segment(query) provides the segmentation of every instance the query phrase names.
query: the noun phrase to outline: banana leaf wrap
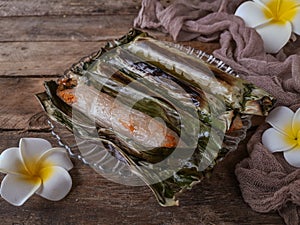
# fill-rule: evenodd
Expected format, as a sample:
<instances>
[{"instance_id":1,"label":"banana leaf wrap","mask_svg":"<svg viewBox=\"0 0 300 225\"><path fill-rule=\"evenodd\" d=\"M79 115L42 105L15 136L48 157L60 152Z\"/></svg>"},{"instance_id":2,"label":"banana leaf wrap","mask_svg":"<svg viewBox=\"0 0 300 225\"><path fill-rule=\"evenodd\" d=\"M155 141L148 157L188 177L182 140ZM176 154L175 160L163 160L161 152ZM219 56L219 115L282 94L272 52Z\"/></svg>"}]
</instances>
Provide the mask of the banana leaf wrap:
<instances>
[{"instance_id":1,"label":"banana leaf wrap","mask_svg":"<svg viewBox=\"0 0 300 225\"><path fill-rule=\"evenodd\" d=\"M36 95L50 118L66 126L77 138L78 144L82 157L97 171L110 177L116 176L117 181L131 185L148 185L155 195L160 205L165 206L179 205L176 195L186 188L190 188L204 178L209 177L215 164L225 156L230 149L224 144L227 138L235 144L244 137L230 139L230 132L236 128L235 119L244 114L257 115L266 115L276 100L263 90L212 65L198 58L196 54L180 50L174 44L155 40L146 33L134 29L120 39L109 43L99 51L73 65L59 81L45 81L45 92Z\"/></svg>"}]
</instances>

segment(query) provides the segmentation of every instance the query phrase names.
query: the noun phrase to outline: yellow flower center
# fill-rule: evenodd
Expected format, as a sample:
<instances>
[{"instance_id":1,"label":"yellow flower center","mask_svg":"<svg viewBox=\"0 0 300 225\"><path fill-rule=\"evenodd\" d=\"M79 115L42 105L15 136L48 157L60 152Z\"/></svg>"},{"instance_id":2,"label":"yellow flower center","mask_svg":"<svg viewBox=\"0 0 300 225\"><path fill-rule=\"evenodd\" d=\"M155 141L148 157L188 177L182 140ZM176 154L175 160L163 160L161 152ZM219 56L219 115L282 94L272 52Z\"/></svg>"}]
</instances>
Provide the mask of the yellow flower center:
<instances>
[{"instance_id":1,"label":"yellow flower center","mask_svg":"<svg viewBox=\"0 0 300 225\"><path fill-rule=\"evenodd\" d=\"M300 130L299 130L295 133L293 132L291 127L289 126L287 126L284 130L285 135L286 133L285 140L285 141L291 146L299 145L300 147Z\"/></svg>"},{"instance_id":2,"label":"yellow flower center","mask_svg":"<svg viewBox=\"0 0 300 225\"><path fill-rule=\"evenodd\" d=\"M267 19L271 19L271 21L275 23L284 24L289 21L292 21L295 17L297 13L297 8L296 6L298 5L297 1L293 0L271 0L266 4L266 8L264 10L264 15L265 15Z\"/></svg>"},{"instance_id":3,"label":"yellow flower center","mask_svg":"<svg viewBox=\"0 0 300 225\"><path fill-rule=\"evenodd\" d=\"M24 174L29 182L36 183L42 181L42 182L47 180L52 176L53 172L53 164L49 162L45 161L39 162L37 164L37 160L33 159L32 159L27 162L26 161L27 167L27 169Z\"/></svg>"}]
</instances>

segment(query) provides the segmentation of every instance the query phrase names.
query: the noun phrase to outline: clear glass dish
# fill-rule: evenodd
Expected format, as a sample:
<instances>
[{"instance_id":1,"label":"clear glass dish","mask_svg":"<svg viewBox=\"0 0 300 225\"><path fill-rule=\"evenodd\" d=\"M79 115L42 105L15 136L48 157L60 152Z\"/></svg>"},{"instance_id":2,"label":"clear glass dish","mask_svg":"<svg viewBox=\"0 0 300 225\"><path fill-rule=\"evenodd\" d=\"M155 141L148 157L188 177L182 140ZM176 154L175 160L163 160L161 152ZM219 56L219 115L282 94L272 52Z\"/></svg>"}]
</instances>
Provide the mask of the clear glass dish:
<instances>
[{"instance_id":1,"label":"clear glass dish","mask_svg":"<svg viewBox=\"0 0 300 225\"><path fill-rule=\"evenodd\" d=\"M240 141L244 139L251 124L251 115L266 115L276 101L269 94L250 83L241 79L231 68L220 60L200 50L172 43L159 41L138 30L132 30L119 40L108 43L104 48L73 65L58 82L52 81L45 83L46 91L37 95L43 107L53 121L49 122L53 134L60 145L66 148L71 156L77 158L108 179L118 183L135 186L148 185L155 195L159 203L164 206L178 205L177 194L210 176L213 168L227 153L236 149ZM54 120L70 129L56 129L57 125ZM130 120L126 120L128 115L130 115Z\"/></svg>"}]
</instances>

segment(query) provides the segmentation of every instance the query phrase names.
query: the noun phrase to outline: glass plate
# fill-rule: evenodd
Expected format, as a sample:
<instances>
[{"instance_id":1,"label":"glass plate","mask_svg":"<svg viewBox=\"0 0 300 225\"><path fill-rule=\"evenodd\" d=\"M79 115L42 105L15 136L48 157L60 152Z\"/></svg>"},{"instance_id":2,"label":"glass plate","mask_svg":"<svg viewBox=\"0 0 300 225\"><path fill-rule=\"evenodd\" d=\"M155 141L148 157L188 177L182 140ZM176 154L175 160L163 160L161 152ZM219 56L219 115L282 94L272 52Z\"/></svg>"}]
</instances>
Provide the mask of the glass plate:
<instances>
[{"instance_id":1,"label":"glass plate","mask_svg":"<svg viewBox=\"0 0 300 225\"><path fill-rule=\"evenodd\" d=\"M138 182L139 178L134 174L126 164L117 158L112 156L108 151L96 145L85 140L80 140L78 137L74 139L74 134L70 131L62 128L61 125L53 121L48 120L52 130L52 134L57 140L59 145L67 149L70 155L78 159L84 163L90 166L97 172L108 179L119 183L140 185L144 185L144 183ZM225 133L222 148L220 151L224 152L228 152L236 150L240 142L246 137L247 131L251 126L251 121L252 115L240 115L242 126L240 129ZM169 43L167 44L193 55L209 64L210 64L233 76L239 77L239 75L235 73L233 69L222 61L203 51L187 46L177 44ZM83 59L80 63L88 61L92 56ZM55 129L58 125L61 129ZM79 65L75 63L75 68ZM133 178L135 182L131 182ZM223 158L219 158L221 161Z\"/></svg>"},{"instance_id":2,"label":"glass plate","mask_svg":"<svg viewBox=\"0 0 300 225\"><path fill-rule=\"evenodd\" d=\"M95 74L102 79L100 69L111 63L118 66L131 62L130 67L118 67L116 71L130 76L135 76L143 70L149 71L142 76L150 76L151 82L141 83L142 87L149 88L149 93L160 92L161 86L147 86L147 84L153 85L159 79L158 85L163 85L163 90L174 94L169 97L181 99L178 104L188 107L183 109L177 118L183 119L186 111L189 106L186 102L180 103L184 97L170 81L175 81L187 90L197 90L201 93L205 93L207 103L213 103L211 108L222 108L218 103L221 97L215 97L213 92L217 91L223 88L204 86L197 86L196 75L183 75L181 70L193 71L194 66L201 66L200 74L212 73L227 84L232 90L231 94L236 90L242 90L231 95L229 100L225 98L226 107L219 116L214 118L213 110L208 112L213 116L209 117L200 110L203 105L196 105L198 99L192 99L198 110L195 117L199 124L193 125L193 119L190 127L197 127L196 135L203 135L196 137L196 147L191 154L185 152L190 144L185 140L190 140L187 134L179 151L181 155L177 157L177 147L170 153L162 147L150 151L134 153L130 148L136 149L133 139L123 139L122 134L109 134L110 130L104 126L95 127L95 123L76 125L76 116L76 109L71 121L66 119L61 110L54 111L49 104L56 104L52 95L56 95L57 91L51 92L50 87L46 85L47 92L37 95L45 109L53 120L66 123L72 131L65 129L58 123L49 120L53 135L61 146L65 147L71 156L77 158L111 181L127 185L138 186L147 185L151 188L160 204L164 206L177 205L176 194L209 176L216 163L224 158L227 153L236 149L240 141L244 139L251 124L251 114L257 114L266 115L274 103L274 98L262 90L247 82L243 83L237 74L225 63L209 54L197 49L168 42L158 42L139 31L133 30L120 39L110 42L102 49L81 60L66 71L64 78L67 82L77 76L75 88L80 86L82 81L84 87L95 87ZM134 61L135 57L145 57L149 59L142 62ZM152 161L161 158L161 154L167 154L167 158L160 161ZM182 122L179 131L180 136L186 125ZM115 84L108 79L113 85L103 91L113 90ZM167 108L165 99L160 100L163 106ZM188 98L191 102L193 92L189 92ZM164 52L159 56L161 46L168 54ZM133 88L133 92L138 89L138 93L145 94L139 89ZM237 106L241 107L245 111L237 111ZM179 77L172 78L173 72ZM152 110L151 105L148 109L142 108L142 110ZM128 140L124 148L123 140ZM209 132L205 132L206 127L210 128ZM234 98L243 99L235 102ZM130 71L135 75L128 75ZM138 78L138 82L145 81ZM230 126L235 123L239 126ZM121 89L126 95L126 90ZM117 97L122 92L117 92ZM168 87L172 88L169 92Z\"/></svg>"}]
</instances>

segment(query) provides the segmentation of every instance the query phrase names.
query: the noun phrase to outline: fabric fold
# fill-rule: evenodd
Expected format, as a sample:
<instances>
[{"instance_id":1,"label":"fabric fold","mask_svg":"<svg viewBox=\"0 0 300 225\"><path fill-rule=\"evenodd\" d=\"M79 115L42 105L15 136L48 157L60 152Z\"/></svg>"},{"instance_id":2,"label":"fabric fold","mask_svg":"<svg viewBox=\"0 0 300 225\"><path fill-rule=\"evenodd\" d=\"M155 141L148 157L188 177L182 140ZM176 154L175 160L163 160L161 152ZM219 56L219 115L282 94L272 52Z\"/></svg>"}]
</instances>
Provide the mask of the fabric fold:
<instances>
[{"instance_id":1,"label":"fabric fold","mask_svg":"<svg viewBox=\"0 0 300 225\"><path fill-rule=\"evenodd\" d=\"M258 212L265 213L272 211L278 211L287 224L299 224L300 220L299 208L300 204L300 195L299 191L300 187L300 170L293 167L285 161L281 153L277 153L273 154L266 149L261 143L261 135L269 126L266 124L262 124L251 138L247 147L250 152L250 156L239 163L236 167L235 173L239 182L242 195L246 203L254 210Z\"/></svg>"},{"instance_id":2,"label":"fabric fold","mask_svg":"<svg viewBox=\"0 0 300 225\"><path fill-rule=\"evenodd\" d=\"M143 0L141 9L134 23L135 27L160 30L171 35L175 41L183 41L198 40L204 42L220 42L220 48L214 51L213 55L232 67L240 76L269 92L277 98L277 106L284 105L296 110L300 105L300 37L294 35L286 46L275 55L265 53L262 39L255 29L247 27L242 19L234 15L236 8L246 0L231 1L227 0L183 0L175 1L166 6L157 0ZM264 213L276 210L284 220L286 224L295 225L300 223L300 170L287 164L281 153L271 154L261 143L262 133L268 128L268 124L262 124L251 138L247 147L250 156L236 166L236 173L244 200L248 203L253 210Z\"/></svg>"}]
</instances>

